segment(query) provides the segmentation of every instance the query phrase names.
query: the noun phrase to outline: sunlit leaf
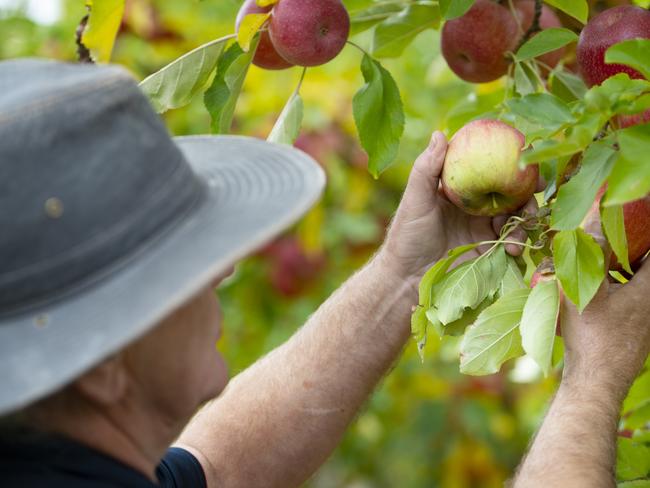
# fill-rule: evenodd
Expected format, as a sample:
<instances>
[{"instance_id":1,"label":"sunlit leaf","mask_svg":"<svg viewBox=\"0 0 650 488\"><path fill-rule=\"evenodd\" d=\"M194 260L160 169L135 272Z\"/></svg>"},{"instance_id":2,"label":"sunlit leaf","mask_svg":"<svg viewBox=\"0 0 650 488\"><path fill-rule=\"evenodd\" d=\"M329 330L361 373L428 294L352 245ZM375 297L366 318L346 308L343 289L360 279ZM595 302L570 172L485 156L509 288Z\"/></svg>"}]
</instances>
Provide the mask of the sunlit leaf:
<instances>
[{"instance_id":1,"label":"sunlit leaf","mask_svg":"<svg viewBox=\"0 0 650 488\"><path fill-rule=\"evenodd\" d=\"M572 42L577 41L578 37L573 31L565 28L548 28L539 32L523 44L515 54L517 60L522 61L534 58L562 47Z\"/></svg>"},{"instance_id":2,"label":"sunlit leaf","mask_svg":"<svg viewBox=\"0 0 650 488\"><path fill-rule=\"evenodd\" d=\"M583 24L587 22L589 7L586 0L545 0L545 3L555 7L582 22Z\"/></svg>"},{"instance_id":3,"label":"sunlit leaf","mask_svg":"<svg viewBox=\"0 0 650 488\"><path fill-rule=\"evenodd\" d=\"M89 49L94 60L98 62L109 62L115 41L124 12L125 0L86 0L86 5L90 10L90 15L82 36L82 42L85 47Z\"/></svg>"},{"instance_id":4,"label":"sunlit leaf","mask_svg":"<svg viewBox=\"0 0 650 488\"><path fill-rule=\"evenodd\" d=\"M641 443L637 443L634 439L619 437L617 443L617 458L616 473L617 479L624 480L631 480L647 476L650 471L650 449Z\"/></svg>"},{"instance_id":5,"label":"sunlit leaf","mask_svg":"<svg viewBox=\"0 0 650 488\"><path fill-rule=\"evenodd\" d=\"M270 16L271 12L267 13L255 13L246 15L239 26L237 33L237 41L244 52L249 52L251 44L255 36Z\"/></svg>"},{"instance_id":6,"label":"sunlit leaf","mask_svg":"<svg viewBox=\"0 0 650 488\"><path fill-rule=\"evenodd\" d=\"M440 12L437 2L420 1L410 4L401 12L388 18L375 28L371 52L375 57L398 57L417 35L427 29L438 27L440 20Z\"/></svg>"},{"instance_id":7,"label":"sunlit leaf","mask_svg":"<svg viewBox=\"0 0 650 488\"><path fill-rule=\"evenodd\" d=\"M640 72L646 79L650 79L650 39L629 39L609 47L605 53L605 62L623 64L631 67Z\"/></svg>"},{"instance_id":8,"label":"sunlit leaf","mask_svg":"<svg viewBox=\"0 0 650 488\"><path fill-rule=\"evenodd\" d=\"M189 103L193 97L203 89L210 75L214 70L228 38L222 38L203 45L185 54L146 78L140 83L140 87L147 96L155 110L160 113L172 109L181 107Z\"/></svg>"},{"instance_id":9,"label":"sunlit leaf","mask_svg":"<svg viewBox=\"0 0 650 488\"><path fill-rule=\"evenodd\" d=\"M641 198L650 192L650 166L647 159L650 154L650 124L634 126L617 132L620 149L620 156L612 171L607 192L604 199L604 204L608 206L623 203Z\"/></svg>"},{"instance_id":10,"label":"sunlit leaf","mask_svg":"<svg viewBox=\"0 0 650 488\"><path fill-rule=\"evenodd\" d=\"M445 20L450 20L455 18L460 17L466 13L472 6L476 0L440 0L440 8L442 15Z\"/></svg>"},{"instance_id":11,"label":"sunlit leaf","mask_svg":"<svg viewBox=\"0 0 650 488\"><path fill-rule=\"evenodd\" d=\"M283 144L292 145L295 141L299 134L303 115L303 104L302 99L298 93L294 93L285 106L277 120L267 139L268 141Z\"/></svg>"}]
</instances>

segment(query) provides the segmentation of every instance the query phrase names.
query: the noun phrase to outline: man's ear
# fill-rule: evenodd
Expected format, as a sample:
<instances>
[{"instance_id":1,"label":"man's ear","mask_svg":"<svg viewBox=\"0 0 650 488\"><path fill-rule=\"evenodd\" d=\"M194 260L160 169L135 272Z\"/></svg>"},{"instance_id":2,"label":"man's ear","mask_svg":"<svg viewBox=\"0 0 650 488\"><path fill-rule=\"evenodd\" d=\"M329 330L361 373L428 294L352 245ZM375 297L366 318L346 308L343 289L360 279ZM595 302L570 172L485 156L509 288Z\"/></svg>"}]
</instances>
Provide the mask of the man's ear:
<instances>
[{"instance_id":1,"label":"man's ear","mask_svg":"<svg viewBox=\"0 0 650 488\"><path fill-rule=\"evenodd\" d=\"M125 366L122 353L120 352L106 359L85 373L74 381L73 388L82 396L93 403L105 406L109 406L118 402L123 398L127 391L128 379L128 372Z\"/></svg>"}]
</instances>

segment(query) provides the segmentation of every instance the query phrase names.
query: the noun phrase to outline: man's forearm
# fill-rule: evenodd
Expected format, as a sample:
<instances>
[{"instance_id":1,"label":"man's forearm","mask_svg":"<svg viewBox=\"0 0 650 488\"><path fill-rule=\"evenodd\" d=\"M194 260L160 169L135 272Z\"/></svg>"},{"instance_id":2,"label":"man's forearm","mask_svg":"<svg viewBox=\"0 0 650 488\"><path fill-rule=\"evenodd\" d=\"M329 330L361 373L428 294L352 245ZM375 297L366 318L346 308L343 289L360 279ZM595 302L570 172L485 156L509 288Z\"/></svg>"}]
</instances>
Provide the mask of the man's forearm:
<instances>
[{"instance_id":1,"label":"man's forearm","mask_svg":"<svg viewBox=\"0 0 650 488\"><path fill-rule=\"evenodd\" d=\"M623 395L616 392L620 387L614 382L574 382L563 380L561 385L540 430L534 440L530 451L524 460L514 483L515 488L568 486L590 488L611 487L615 486L615 471L617 426Z\"/></svg>"},{"instance_id":2,"label":"man's forearm","mask_svg":"<svg viewBox=\"0 0 650 488\"><path fill-rule=\"evenodd\" d=\"M222 396L203 409L192 422L179 442L194 447L210 462L211 477L222 486L280 486L284 488L299 485L318 468L339 442L346 428L375 386L395 360L409 337L411 307L418 301L413 283L406 283L386 266L378 255L326 301L301 329L288 341L232 380Z\"/></svg>"}]
</instances>

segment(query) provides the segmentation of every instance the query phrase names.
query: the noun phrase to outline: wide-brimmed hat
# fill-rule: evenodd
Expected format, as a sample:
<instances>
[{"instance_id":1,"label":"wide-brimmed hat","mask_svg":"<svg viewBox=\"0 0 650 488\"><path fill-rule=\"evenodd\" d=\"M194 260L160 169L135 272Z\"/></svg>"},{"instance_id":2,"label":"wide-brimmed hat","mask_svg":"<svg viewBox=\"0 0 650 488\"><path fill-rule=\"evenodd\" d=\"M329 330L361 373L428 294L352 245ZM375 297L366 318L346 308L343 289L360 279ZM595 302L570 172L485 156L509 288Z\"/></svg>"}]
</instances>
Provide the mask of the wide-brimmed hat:
<instances>
[{"instance_id":1,"label":"wide-brimmed hat","mask_svg":"<svg viewBox=\"0 0 650 488\"><path fill-rule=\"evenodd\" d=\"M301 151L252 138L229 136L199 136L171 138L130 75L120 67L79 65L32 59L0 62L0 414L20 408L64 386L92 366L137 338L211 282L217 275L291 225L317 201L326 181L322 169Z\"/></svg>"}]
</instances>

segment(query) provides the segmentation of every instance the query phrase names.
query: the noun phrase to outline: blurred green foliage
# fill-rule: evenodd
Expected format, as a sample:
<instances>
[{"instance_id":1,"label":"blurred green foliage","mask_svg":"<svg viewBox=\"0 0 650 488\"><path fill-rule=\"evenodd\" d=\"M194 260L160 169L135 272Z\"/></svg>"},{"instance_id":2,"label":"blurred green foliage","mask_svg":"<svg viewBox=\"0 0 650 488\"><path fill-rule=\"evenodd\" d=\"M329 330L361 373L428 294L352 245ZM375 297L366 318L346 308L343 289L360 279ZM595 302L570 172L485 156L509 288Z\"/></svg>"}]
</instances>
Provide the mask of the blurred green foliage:
<instances>
[{"instance_id":1,"label":"blurred green foliage","mask_svg":"<svg viewBox=\"0 0 650 488\"><path fill-rule=\"evenodd\" d=\"M433 129L442 128L449 134L477 113L489 110L504 97L501 82L476 87L457 80L439 54L438 33L427 31L420 35L402 57L383 62L395 77L403 97L407 119L397 164L376 180L369 175L353 129L351 98L362 83L359 52L351 47L326 66L308 70L301 94L305 102L305 123L297 145L314 156L328 173L328 186L322 201L292 230L254 256L240 262L236 274L219 290L225 314L225 335L219 347L228 360L233 376L289 337L328 296L372 255L382 240L384 230L398 204L412 162L427 142ZM517 465L555 387L558 373L543 382L535 370L531 373L511 366L495 376L479 378L462 376L458 371L457 343L452 339L441 344L434 338L428 342L425 364L420 363L414 343L409 343L402 356L353 423L338 450L307 485L314 488L339 487L433 487L460 488L501 486ZM239 0L130 0L112 58L141 79L192 48L232 31ZM82 0L63 0L63 17L51 25L39 25L28 19L23 9L0 11L0 59L35 56L75 61L74 31L85 11ZM301 75L298 69L268 73L252 67L237 107L233 133L265 137ZM209 132L209 118L199 96L188 107L164 114L171 132L178 135ZM364 32L354 39L366 47L370 40ZM346 1L351 9L365 1Z\"/></svg>"}]
</instances>

